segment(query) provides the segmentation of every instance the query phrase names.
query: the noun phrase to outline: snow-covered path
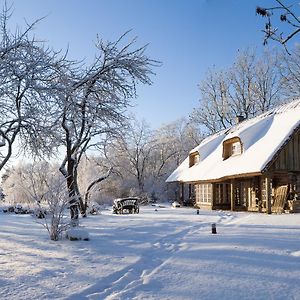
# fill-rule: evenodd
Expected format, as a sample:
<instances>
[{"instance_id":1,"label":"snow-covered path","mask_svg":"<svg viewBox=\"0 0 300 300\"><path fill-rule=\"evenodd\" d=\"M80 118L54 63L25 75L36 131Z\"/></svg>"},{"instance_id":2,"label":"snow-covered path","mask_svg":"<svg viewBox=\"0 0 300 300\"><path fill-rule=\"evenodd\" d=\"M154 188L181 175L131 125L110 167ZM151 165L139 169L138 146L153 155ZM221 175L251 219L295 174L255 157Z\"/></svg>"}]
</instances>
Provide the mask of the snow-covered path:
<instances>
[{"instance_id":1,"label":"snow-covered path","mask_svg":"<svg viewBox=\"0 0 300 300\"><path fill-rule=\"evenodd\" d=\"M44 229L29 216L0 214L0 299L221 299L300 299L300 215L270 215L213 211L201 211L198 216L195 209L183 208L178 209L153 207L142 207L140 215L112 215L110 211L104 211L100 216L92 216L82 221L82 225L89 231L91 240L76 242L65 241L50 242ZM217 223L217 235L211 234L211 223Z\"/></svg>"}]
</instances>

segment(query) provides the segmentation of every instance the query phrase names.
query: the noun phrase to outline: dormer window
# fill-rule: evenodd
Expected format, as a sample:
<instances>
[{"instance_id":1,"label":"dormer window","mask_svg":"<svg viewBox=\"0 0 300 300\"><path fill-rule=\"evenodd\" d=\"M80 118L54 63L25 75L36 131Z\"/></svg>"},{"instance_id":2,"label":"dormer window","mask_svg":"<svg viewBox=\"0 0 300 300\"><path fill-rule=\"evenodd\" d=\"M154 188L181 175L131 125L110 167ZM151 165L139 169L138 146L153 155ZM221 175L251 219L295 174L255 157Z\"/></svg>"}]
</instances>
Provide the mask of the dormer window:
<instances>
[{"instance_id":1,"label":"dormer window","mask_svg":"<svg viewBox=\"0 0 300 300\"><path fill-rule=\"evenodd\" d=\"M189 160L189 167L193 167L191 166L196 165L200 162L200 155L198 151L194 151L196 152L190 153Z\"/></svg>"},{"instance_id":2,"label":"dormer window","mask_svg":"<svg viewBox=\"0 0 300 300\"><path fill-rule=\"evenodd\" d=\"M241 154L241 144L239 141L237 142L232 143L231 148L231 156L237 155Z\"/></svg>"},{"instance_id":3,"label":"dormer window","mask_svg":"<svg viewBox=\"0 0 300 300\"><path fill-rule=\"evenodd\" d=\"M223 158L224 160L232 156L236 156L242 154L242 152L243 150L241 141L239 137L234 137L223 142Z\"/></svg>"}]
</instances>

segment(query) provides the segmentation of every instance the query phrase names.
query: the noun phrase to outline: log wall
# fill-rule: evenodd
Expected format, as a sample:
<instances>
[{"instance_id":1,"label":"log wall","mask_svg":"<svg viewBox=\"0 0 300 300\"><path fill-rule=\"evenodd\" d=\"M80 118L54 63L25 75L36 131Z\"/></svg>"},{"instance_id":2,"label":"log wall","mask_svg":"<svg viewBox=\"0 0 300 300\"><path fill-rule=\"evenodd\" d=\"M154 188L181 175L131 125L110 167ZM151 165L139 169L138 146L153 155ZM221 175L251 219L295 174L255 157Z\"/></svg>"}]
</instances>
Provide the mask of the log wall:
<instances>
[{"instance_id":1,"label":"log wall","mask_svg":"<svg viewBox=\"0 0 300 300\"><path fill-rule=\"evenodd\" d=\"M300 172L300 130L298 129L293 136L289 141L281 150L275 160L272 164L268 169L269 172L273 172L278 171Z\"/></svg>"}]
</instances>

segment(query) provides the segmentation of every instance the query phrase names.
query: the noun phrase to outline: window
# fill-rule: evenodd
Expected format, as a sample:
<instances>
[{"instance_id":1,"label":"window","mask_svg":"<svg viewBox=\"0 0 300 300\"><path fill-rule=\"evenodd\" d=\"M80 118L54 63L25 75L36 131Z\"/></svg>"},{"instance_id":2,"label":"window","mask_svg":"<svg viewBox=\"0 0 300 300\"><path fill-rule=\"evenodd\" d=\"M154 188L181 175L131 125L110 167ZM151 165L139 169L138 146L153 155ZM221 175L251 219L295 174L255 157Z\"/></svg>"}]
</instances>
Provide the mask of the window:
<instances>
[{"instance_id":1,"label":"window","mask_svg":"<svg viewBox=\"0 0 300 300\"><path fill-rule=\"evenodd\" d=\"M195 165L199 163L200 161L200 156L198 152L194 157L194 163Z\"/></svg>"},{"instance_id":2,"label":"window","mask_svg":"<svg viewBox=\"0 0 300 300\"><path fill-rule=\"evenodd\" d=\"M193 167L191 166L195 165L199 164L200 160L200 155L198 151L191 153L189 157L189 167Z\"/></svg>"},{"instance_id":3,"label":"window","mask_svg":"<svg viewBox=\"0 0 300 300\"><path fill-rule=\"evenodd\" d=\"M196 203L204 203L209 204L211 203L212 193L212 184L196 184L195 187L195 189Z\"/></svg>"},{"instance_id":4,"label":"window","mask_svg":"<svg viewBox=\"0 0 300 300\"><path fill-rule=\"evenodd\" d=\"M215 184L215 193L214 198L215 204L219 205L226 204L228 205L230 202L230 195L231 189L230 184L226 183L219 183Z\"/></svg>"},{"instance_id":5,"label":"window","mask_svg":"<svg viewBox=\"0 0 300 300\"><path fill-rule=\"evenodd\" d=\"M241 141L239 137L235 137L227 140L223 142L223 158L224 160L230 157L230 156L234 156L242 154L243 148L242 150L242 145Z\"/></svg>"},{"instance_id":6,"label":"window","mask_svg":"<svg viewBox=\"0 0 300 300\"><path fill-rule=\"evenodd\" d=\"M240 142L234 142L233 144L232 142L231 149L231 156L237 155L241 154L241 146Z\"/></svg>"}]
</instances>

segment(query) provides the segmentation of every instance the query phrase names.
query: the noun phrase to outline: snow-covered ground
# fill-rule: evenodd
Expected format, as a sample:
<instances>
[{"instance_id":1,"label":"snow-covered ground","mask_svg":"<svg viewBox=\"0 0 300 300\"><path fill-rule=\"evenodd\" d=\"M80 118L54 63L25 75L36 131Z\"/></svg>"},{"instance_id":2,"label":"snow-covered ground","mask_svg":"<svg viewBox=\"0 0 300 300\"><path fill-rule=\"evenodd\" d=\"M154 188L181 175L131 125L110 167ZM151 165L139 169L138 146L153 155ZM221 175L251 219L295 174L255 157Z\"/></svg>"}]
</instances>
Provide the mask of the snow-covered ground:
<instances>
[{"instance_id":1,"label":"snow-covered ground","mask_svg":"<svg viewBox=\"0 0 300 300\"><path fill-rule=\"evenodd\" d=\"M199 216L193 208L162 208L149 206L141 208L139 215L114 215L108 210L97 216L90 216L80 222L90 234L90 241L74 241L64 240L56 242L50 241L45 230L28 215L0 214L0 299L181 299L300 299L300 214L274 215L212 211L200 211ZM217 234L211 234L211 223L217 223Z\"/></svg>"}]
</instances>

